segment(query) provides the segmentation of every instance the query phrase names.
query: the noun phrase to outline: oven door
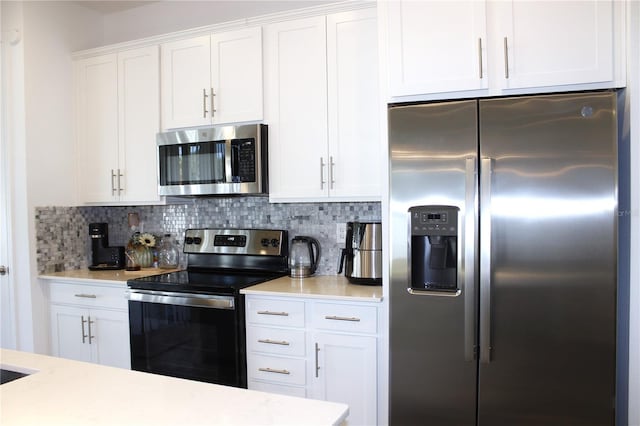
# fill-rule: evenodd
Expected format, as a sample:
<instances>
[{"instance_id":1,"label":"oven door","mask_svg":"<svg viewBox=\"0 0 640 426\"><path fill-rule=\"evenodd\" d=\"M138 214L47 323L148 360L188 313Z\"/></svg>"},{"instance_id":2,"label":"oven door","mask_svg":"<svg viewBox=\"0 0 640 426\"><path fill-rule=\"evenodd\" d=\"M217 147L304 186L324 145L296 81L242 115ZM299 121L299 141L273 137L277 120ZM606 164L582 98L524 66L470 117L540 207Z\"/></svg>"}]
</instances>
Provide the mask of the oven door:
<instances>
[{"instance_id":1,"label":"oven door","mask_svg":"<svg viewBox=\"0 0 640 426\"><path fill-rule=\"evenodd\" d=\"M243 306L232 296L214 296L194 294L159 292L133 289L128 291L130 330L131 358L131 368L135 370L206 382L246 388L246 362Z\"/></svg>"}]
</instances>

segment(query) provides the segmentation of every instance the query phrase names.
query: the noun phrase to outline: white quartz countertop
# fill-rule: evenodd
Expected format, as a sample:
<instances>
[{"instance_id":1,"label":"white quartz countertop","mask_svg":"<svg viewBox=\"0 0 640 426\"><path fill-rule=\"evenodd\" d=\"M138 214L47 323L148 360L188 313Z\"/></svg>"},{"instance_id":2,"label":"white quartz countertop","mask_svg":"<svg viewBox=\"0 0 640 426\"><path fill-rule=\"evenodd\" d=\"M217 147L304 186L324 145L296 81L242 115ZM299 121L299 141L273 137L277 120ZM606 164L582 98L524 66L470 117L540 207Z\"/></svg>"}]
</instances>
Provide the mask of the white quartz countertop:
<instances>
[{"instance_id":1,"label":"white quartz countertop","mask_svg":"<svg viewBox=\"0 0 640 426\"><path fill-rule=\"evenodd\" d=\"M101 282L108 281L120 283L126 285L127 280L141 277L162 274L180 270L178 269L143 268L137 271L113 270L108 270L94 271L87 269L70 270L61 272L47 273L39 275L40 279L73 281L94 281Z\"/></svg>"},{"instance_id":2,"label":"white quartz countertop","mask_svg":"<svg viewBox=\"0 0 640 426\"><path fill-rule=\"evenodd\" d=\"M0 385L0 424L4 426L27 425L94 425L173 425L337 425L343 422L348 413L348 406L344 404L292 397L193 381L22 352L0 349L0 363L4 369L25 372L36 371L31 375Z\"/></svg>"},{"instance_id":3,"label":"white quartz countertop","mask_svg":"<svg viewBox=\"0 0 640 426\"><path fill-rule=\"evenodd\" d=\"M300 278L283 277L243 289L240 293L274 296L302 297L307 298L316 298L340 300L353 300L373 302L382 302L382 286L358 285L349 283L347 279L343 276L311 276L313 277Z\"/></svg>"}]
</instances>

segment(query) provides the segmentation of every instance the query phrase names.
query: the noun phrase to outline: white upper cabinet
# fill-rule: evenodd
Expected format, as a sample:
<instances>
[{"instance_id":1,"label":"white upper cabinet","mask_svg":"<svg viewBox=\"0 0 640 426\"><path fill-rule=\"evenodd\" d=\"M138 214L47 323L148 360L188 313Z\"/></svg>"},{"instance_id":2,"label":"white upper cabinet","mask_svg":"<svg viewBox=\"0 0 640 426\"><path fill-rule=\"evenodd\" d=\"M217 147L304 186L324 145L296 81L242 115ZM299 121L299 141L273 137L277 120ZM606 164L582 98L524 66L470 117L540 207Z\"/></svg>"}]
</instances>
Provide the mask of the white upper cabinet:
<instances>
[{"instance_id":1,"label":"white upper cabinet","mask_svg":"<svg viewBox=\"0 0 640 426\"><path fill-rule=\"evenodd\" d=\"M481 1L394 1L388 3L388 27L390 91L394 96L482 89L488 87L486 44L486 5Z\"/></svg>"},{"instance_id":2,"label":"white upper cabinet","mask_svg":"<svg viewBox=\"0 0 640 426\"><path fill-rule=\"evenodd\" d=\"M269 126L270 200L275 201L378 200L381 192L379 126L377 28L376 12L373 8L272 24L265 27L264 55L265 59L265 121Z\"/></svg>"},{"instance_id":3,"label":"white upper cabinet","mask_svg":"<svg viewBox=\"0 0 640 426\"><path fill-rule=\"evenodd\" d=\"M427 99L469 96L482 96L615 87L624 86L624 4L612 0L584 1L421 1L400 0L381 3L381 9L386 17L386 24L382 26L388 46L389 82L389 97L422 96Z\"/></svg>"},{"instance_id":4,"label":"white upper cabinet","mask_svg":"<svg viewBox=\"0 0 640 426\"><path fill-rule=\"evenodd\" d=\"M78 181L79 199L80 203L151 202L158 201L156 170L156 134L159 130L159 57L157 45L78 60L76 66L77 107L76 112L78 159Z\"/></svg>"},{"instance_id":5,"label":"white upper cabinet","mask_svg":"<svg viewBox=\"0 0 640 426\"><path fill-rule=\"evenodd\" d=\"M262 119L262 32L260 27L254 27L161 44L162 96L162 127L166 129L248 121L257 121Z\"/></svg>"}]
</instances>

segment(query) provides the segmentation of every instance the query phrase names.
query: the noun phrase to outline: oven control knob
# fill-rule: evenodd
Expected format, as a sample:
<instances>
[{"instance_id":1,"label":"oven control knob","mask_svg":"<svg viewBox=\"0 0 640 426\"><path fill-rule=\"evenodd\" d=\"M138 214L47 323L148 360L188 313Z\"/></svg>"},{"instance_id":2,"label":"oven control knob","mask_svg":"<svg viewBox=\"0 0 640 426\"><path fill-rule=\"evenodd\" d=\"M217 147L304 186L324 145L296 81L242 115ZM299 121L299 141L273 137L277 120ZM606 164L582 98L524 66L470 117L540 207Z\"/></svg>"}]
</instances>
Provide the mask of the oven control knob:
<instances>
[{"instance_id":1,"label":"oven control knob","mask_svg":"<svg viewBox=\"0 0 640 426\"><path fill-rule=\"evenodd\" d=\"M192 237L186 237L184 241L186 245L187 244L193 244L194 241Z\"/></svg>"},{"instance_id":2,"label":"oven control knob","mask_svg":"<svg viewBox=\"0 0 640 426\"><path fill-rule=\"evenodd\" d=\"M266 238L262 238L264 239L261 239L261 246L264 247L268 247L270 242L270 240Z\"/></svg>"},{"instance_id":3,"label":"oven control knob","mask_svg":"<svg viewBox=\"0 0 640 426\"><path fill-rule=\"evenodd\" d=\"M274 238L275 239L271 239L271 246L274 247L278 247L279 245L279 240Z\"/></svg>"},{"instance_id":4,"label":"oven control knob","mask_svg":"<svg viewBox=\"0 0 640 426\"><path fill-rule=\"evenodd\" d=\"M202 238L198 237L194 237L193 242L194 244L198 245L202 243Z\"/></svg>"}]
</instances>

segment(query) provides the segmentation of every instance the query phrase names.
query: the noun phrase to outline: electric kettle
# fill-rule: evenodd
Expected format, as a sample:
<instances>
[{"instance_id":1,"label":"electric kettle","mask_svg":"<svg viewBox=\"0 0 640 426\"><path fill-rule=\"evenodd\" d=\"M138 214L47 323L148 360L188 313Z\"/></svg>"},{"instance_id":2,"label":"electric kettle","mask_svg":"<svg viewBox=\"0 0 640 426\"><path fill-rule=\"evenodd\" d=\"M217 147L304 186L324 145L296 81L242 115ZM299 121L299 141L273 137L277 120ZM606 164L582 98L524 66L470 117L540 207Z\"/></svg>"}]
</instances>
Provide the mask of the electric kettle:
<instances>
[{"instance_id":1,"label":"electric kettle","mask_svg":"<svg viewBox=\"0 0 640 426\"><path fill-rule=\"evenodd\" d=\"M314 274L317 268L320 255L320 246L318 241L312 237L304 236L297 236L292 239L290 250L290 277L301 278L310 276Z\"/></svg>"}]
</instances>

